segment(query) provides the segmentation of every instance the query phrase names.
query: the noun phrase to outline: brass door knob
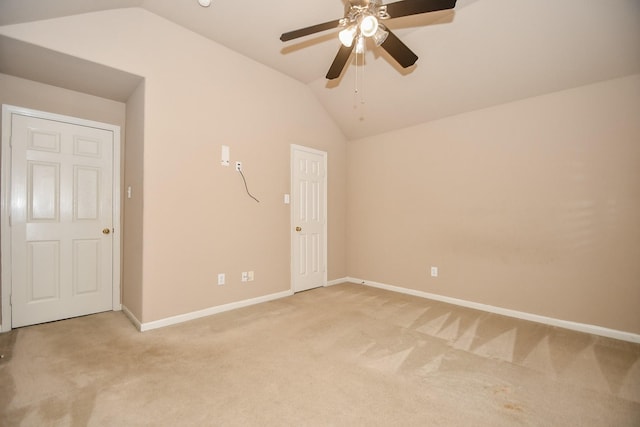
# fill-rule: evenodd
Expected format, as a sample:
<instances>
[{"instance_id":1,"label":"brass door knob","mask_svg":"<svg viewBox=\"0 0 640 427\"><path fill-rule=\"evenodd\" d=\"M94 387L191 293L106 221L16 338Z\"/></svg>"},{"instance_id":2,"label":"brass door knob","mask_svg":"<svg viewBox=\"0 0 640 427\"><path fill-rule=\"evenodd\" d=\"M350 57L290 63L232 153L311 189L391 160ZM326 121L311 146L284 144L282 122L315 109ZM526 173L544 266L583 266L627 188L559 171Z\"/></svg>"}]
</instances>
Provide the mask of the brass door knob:
<instances>
[{"instance_id":1,"label":"brass door knob","mask_svg":"<svg viewBox=\"0 0 640 427\"><path fill-rule=\"evenodd\" d=\"M110 229L108 228L104 228L102 231L102 233L106 235L110 234Z\"/></svg>"},{"instance_id":2,"label":"brass door knob","mask_svg":"<svg viewBox=\"0 0 640 427\"><path fill-rule=\"evenodd\" d=\"M299 226L298 226L294 229L298 232L302 231L302 228Z\"/></svg>"}]
</instances>

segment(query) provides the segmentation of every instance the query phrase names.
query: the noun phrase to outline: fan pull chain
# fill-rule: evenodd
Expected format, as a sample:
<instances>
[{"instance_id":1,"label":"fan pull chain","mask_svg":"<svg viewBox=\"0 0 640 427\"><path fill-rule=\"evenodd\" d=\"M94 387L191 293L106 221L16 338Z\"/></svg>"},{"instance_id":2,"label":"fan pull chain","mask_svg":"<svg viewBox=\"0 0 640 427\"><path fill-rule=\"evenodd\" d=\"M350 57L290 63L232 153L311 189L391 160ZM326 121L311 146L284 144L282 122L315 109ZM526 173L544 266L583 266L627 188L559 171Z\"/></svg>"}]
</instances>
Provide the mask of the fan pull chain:
<instances>
[{"instance_id":1,"label":"fan pull chain","mask_svg":"<svg viewBox=\"0 0 640 427\"><path fill-rule=\"evenodd\" d=\"M355 54L354 52L355 58L355 63L354 88L353 105L354 113L356 109L357 111L357 102L359 89L358 74L359 73L358 68L358 56L357 51Z\"/></svg>"},{"instance_id":2,"label":"fan pull chain","mask_svg":"<svg viewBox=\"0 0 640 427\"><path fill-rule=\"evenodd\" d=\"M364 120L364 107L365 103L364 96L364 72L365 53L364 51L360 54L355 53L355 79L354 102L354 110L359 110L359 120L362 121ZM361 54L362 55L362 66L360 66L358 59Z\"/></svg>"},{"instance_id":3,"label":"fan pull chain","mask_svg":"<svg viewBox=\"0 0 640 427\"><path fill-rule=\"evenodd\" d=\"M364 103L363 97L365 90L364 84L365 82L364 76L365 70L365 56L364 51L361 55L360 77L359 82L360 87L359 92L359 98L360 104Z\"/></svg>"}]
</instances>

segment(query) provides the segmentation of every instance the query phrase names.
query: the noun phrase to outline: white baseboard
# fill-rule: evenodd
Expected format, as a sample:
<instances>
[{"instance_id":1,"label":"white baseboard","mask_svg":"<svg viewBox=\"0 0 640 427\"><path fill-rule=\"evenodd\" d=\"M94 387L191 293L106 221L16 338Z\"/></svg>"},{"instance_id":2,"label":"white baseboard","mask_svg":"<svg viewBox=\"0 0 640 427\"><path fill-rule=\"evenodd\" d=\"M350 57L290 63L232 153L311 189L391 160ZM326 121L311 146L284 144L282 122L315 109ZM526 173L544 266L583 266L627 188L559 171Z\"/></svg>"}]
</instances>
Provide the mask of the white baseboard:
<instances>
[{"instance_id":1,"label":"white baseboard","mask_svg":"<svg viewBox=\"0 0 640 427\"><path fill-rule=\"evenodd\" d=\"M358 278L348 277L341 282L347 282L369 286L410 295L438 301L506 316L535 322L577 331L616 339L636 343L640 343L640 335L628 332L611 329L593 325L552 318L544 316L478 303L425 292L381 283Z\"/></svg>"},{"instance_id":2,"label":"white baseboard","mask_svg":"<svg viewBox=\"0 0 640 427\"><path fill-rule=\"evenodd\" d=\"M346 277L342 278L336 279L326 282L328 283L324 286L332 286L343 283L347 282L350 280Z\"/></svg>"},{"instance_id":3,"label":"white baseboard","mask_svg":"<svg viewBox=\"0 0 640 427\"><path fill-rule=\"evenodd\" d=\"M141 331L142 325L141 323L126 306L122 305L121 310L136 328L139 331Z\"/></svg>"},{"instance_id":4,"label":"white baseboard","mask_svg":"<svg viewBox=\"0 0 640 427\"><path fill-rule=\"evenodd\" d=\"M123 306L123 310L138 329L142 332L172 325L232 310L253 305L278 299L293 295L293 291L290 290L245 300L208 308L201 310L183 314L145 323L142 323L137 319Z\"/></svg>"}]
</instances>

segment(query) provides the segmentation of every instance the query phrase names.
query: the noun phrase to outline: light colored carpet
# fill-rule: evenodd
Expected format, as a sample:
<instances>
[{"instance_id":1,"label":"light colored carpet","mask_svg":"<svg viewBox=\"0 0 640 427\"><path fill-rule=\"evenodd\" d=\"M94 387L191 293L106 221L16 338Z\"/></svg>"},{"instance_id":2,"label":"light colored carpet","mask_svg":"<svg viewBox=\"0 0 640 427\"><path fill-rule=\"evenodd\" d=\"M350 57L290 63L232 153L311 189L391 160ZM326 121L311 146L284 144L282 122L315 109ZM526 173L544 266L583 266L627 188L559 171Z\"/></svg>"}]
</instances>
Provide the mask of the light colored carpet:
<instances>
[{"instance_id":1,"label":"light colored carpet","mask_svg":"<svg viewBox=\"0 0 640 427\"><path fill-rule=\"evenodd\" d=\"M139 334L121 312L112 312L18 329L0 336L0 351L6 356L0 360L0 426L463 426L640 426L640 345L564 330L358 285L346 284L304 292L287 298Z\"/></svg>"}]
</instances>

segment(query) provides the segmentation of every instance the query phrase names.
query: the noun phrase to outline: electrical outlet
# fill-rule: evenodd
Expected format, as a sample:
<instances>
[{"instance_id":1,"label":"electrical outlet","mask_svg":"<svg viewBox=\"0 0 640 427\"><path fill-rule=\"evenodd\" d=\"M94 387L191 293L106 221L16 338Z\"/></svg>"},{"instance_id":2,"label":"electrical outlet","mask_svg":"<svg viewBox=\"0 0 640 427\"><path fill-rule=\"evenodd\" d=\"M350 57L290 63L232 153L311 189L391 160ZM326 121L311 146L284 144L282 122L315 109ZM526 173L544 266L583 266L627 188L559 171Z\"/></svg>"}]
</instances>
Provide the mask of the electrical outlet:
<instances>
[{"instance_id":1,"label":"electrical outlet","mask_svg":"<svg viewBox=\"0 0 640 427\"><path fill-rule=\"evenodd\" d=\"M248 272L242 272L241 277L241 281L243 282L247 282L248 280Z\"/></svg>"},{"instance_id":2,"label":"electrical outlet","mask_svg":"<svg viewBox=\"0 0 640 427\"><path fill-rule=\"evenodd\" d=\"M431 277L438 277L438 267L434 266L432 266L430 271L431 275Z\"/></svg>"},{"instance_id":3,"label":"electrical outlet","mask_svg":"<svg viewBox=\"0 0 640 427\"><path fill-rule=\"evenodd\" d=\"M236 161L235 164L235 170L239 172L242 171L242 163L240 161Z\"/></svg>"},{"instance_id":4,"label":"electrical outlet","mask_svg":"<svg viewBox=\"0 0 640 427\"><path fill-rule=\"evenodd\" d=\"M248 281L254 281L254 271L249 271L248 274Z\"/></svg>"},{"instance_id":5,"label":"electrical outlet","mask_svg":"<svg viewBox=\"0 0 640 427\"><path fill-rule=\"evenodd\" d=\"M224 273L220 273L219 275L218 273L218 285L224 285L225 283L225 275Z\"/></svg>"}]
</instances>

